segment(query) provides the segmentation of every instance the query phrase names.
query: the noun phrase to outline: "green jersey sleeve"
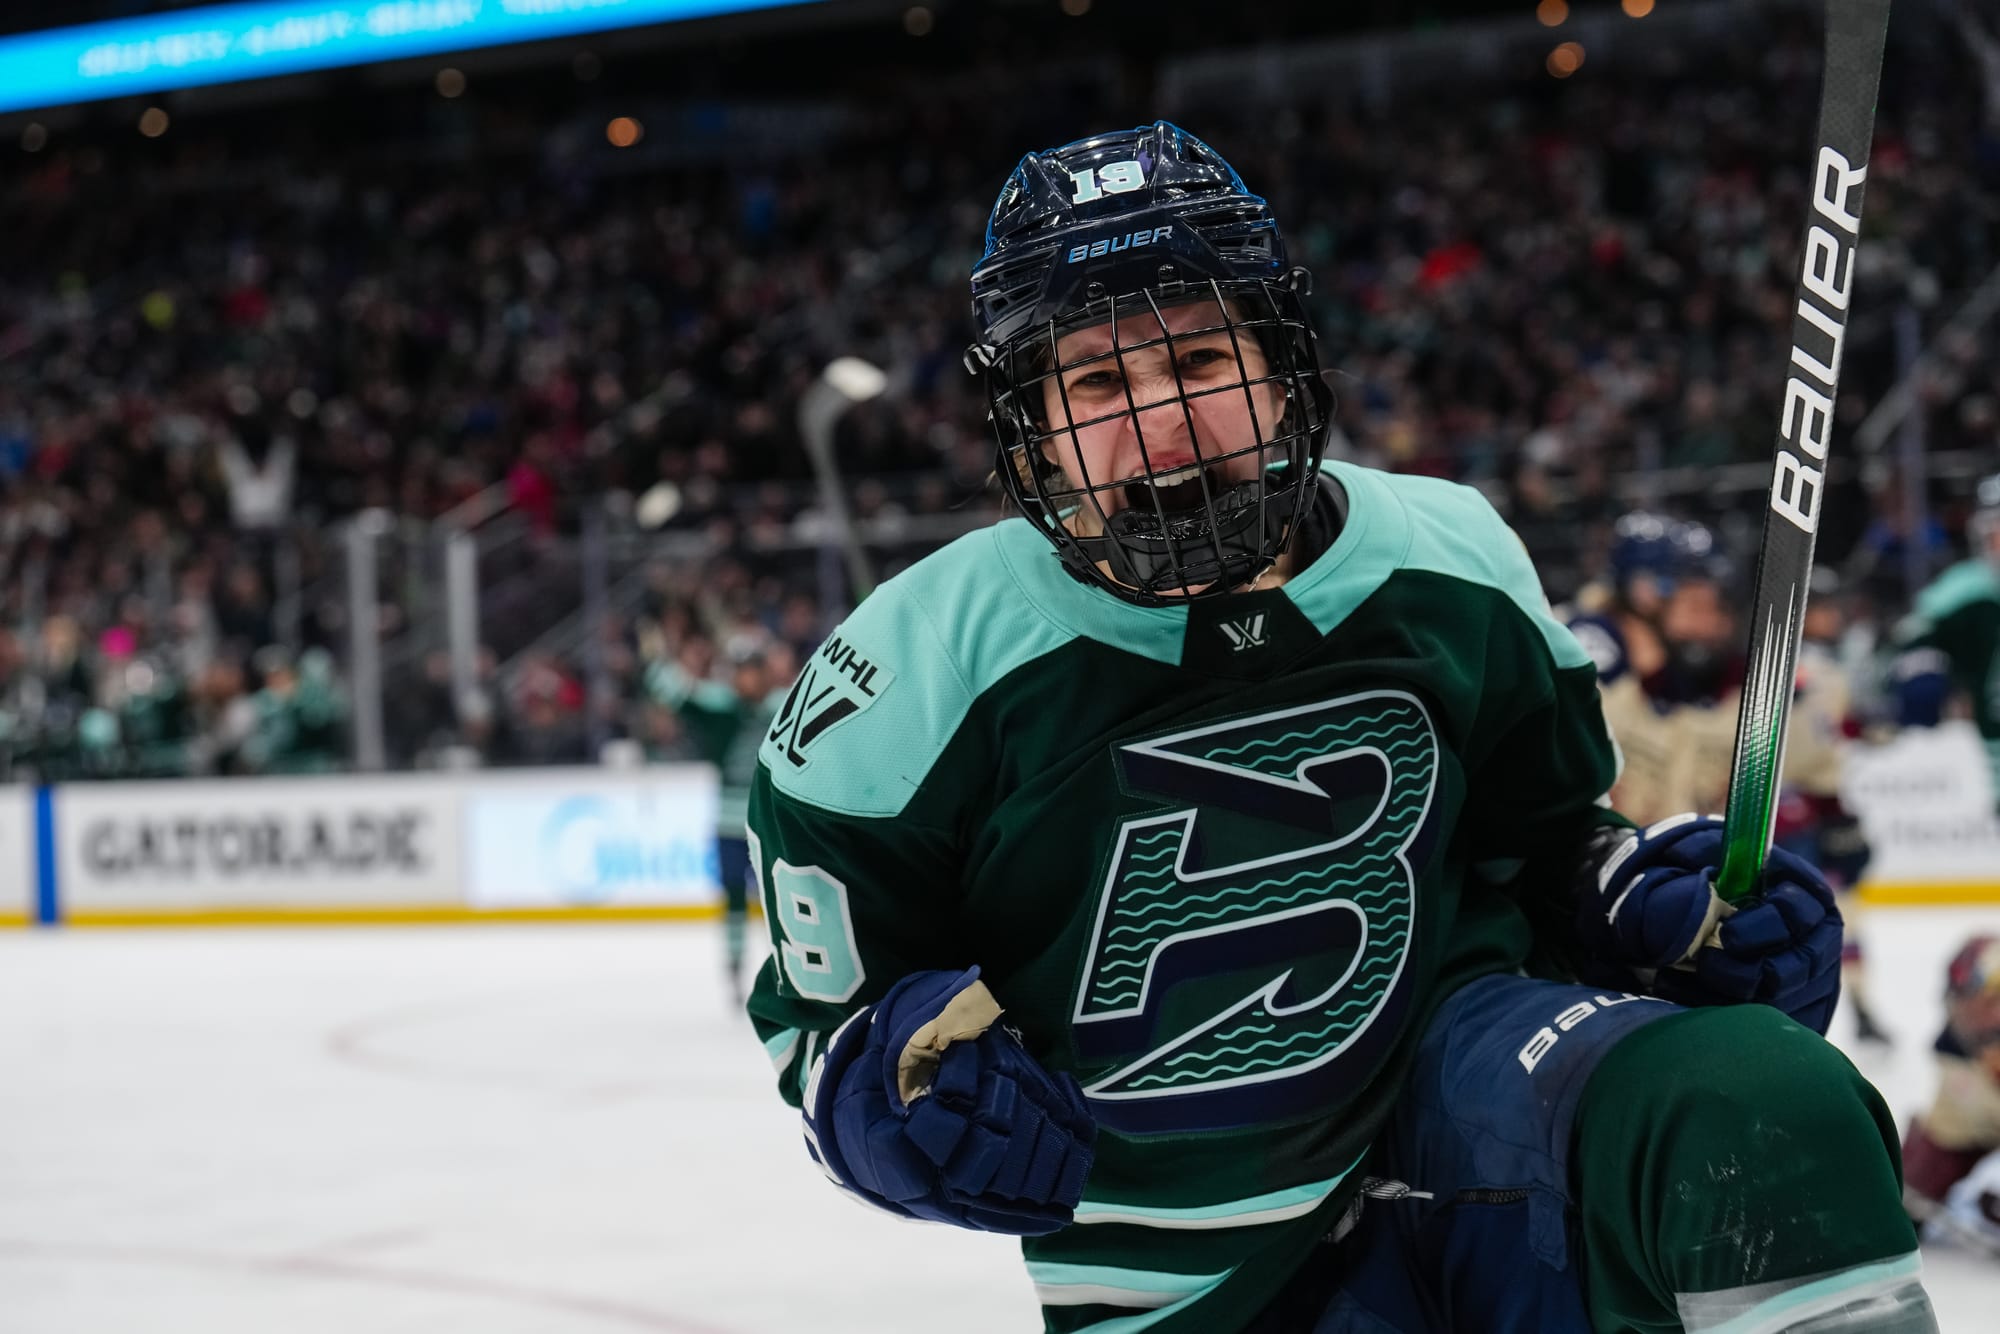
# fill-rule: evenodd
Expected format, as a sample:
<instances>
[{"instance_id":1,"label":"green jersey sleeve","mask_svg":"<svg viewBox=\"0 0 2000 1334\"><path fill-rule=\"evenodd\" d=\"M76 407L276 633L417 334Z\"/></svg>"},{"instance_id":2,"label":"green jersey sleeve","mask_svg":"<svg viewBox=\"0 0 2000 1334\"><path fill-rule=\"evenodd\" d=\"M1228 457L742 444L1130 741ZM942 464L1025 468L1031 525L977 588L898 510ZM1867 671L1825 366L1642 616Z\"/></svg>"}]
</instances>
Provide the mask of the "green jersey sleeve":
<instances>
[{"instance_id":1,"label":"green jersey sleeve","mask_svg":"<svg viewBox=\"0 0 2000 1334\"><path fill-rule=\"evenodd\" d=\"M1571 919L1575 878L1597 830L1631 824L1611 807L1609 797L1621 763L1604 718L1595 664L1580 642L1551 611L1526 547L1477 491L1427 482L1423 504L1414 506L1413 567L1431 564L1480 581L1508 595L1505 605L1481 627L1485 638L1467 669L1479 673L1480 714L1466 745L1467 797L1459 828L1471 872L1467 879L1468 909L1477 911L1479 893L1497 891L1518 902L1534 929L1536 958L1573 961L1575 948Z\"/></svg>"},{"instance_id":2,"label":"green jersey sleeve","mask_svg":"<svg viewBox=\"0 0 2000 1334\"><path fill-rule=\"evenodd\" d=\"M719 682L694 678L685 668L670 660L659 660L647 664L641 681L650 700L675 712L702 758L719 766L724 763L732 741L740 727L744 713L744 706L730 687Z\"/></svg>"},{"instance_id":3,"label":"green jersey sleeve","mask_svg":"<svg viewBox=\"0 0 2000 1334\"><path fill-rule=\"evenodd\" d=\"M1598 828L1630 824L1611 808L1609 794L1619 775L1619 756L1605 720L1594 666L1588 661L1564 661L1549 653L1536 658L1533 643L1524 632L1515 646L1516 711L1494 735L1490 749L1472 758L1467 817L1475 871L1483 878L1503 883L1514 879L1566 893L1567 881L1551 874L1558 866L1573 872L1583 845ZM1542 611L1548 635L1570 633Z\"/></svg>"},{"instance_id":4,"label":"green jersey sleeve","mask_svg":"<svg viewBox=\"0 0 2000 1334\"><path fill-rule=\"evenodd\" d=\"M891 583L878 590L811 658L771 722L761 745L749 802L746 836L773 948L754 985L748 1008L788 1102L798 1105L815 1058L834 1029L908 973L970 960L953 937L962 876L959 829L962 794L930 773L969 701L925 610L908 591Z\"/></svg>"},{"instance_id":5,"label":"green jersey sleeve","mask_svg":"<svg viewBox=\"0 0 2000 1334\"><path fill-rule=\"evenodd\" d=\"M1595 676L1564 670L1551 675L1548 696L1503 733L1471 781L1468 815L1474 860L1467 882L1468 903L1475 905L1483 892L1494 892L1518 902L1533 932L1528 948L1531 972L1562 977L1576 976L1582 962L1574 919L1578 876L1598 850L1596 834L1605 829L1630 827L1631 821L1611 807L1607 794L1617 776L1617 753L1603 722Z\"/></svg>"}]
</instances>

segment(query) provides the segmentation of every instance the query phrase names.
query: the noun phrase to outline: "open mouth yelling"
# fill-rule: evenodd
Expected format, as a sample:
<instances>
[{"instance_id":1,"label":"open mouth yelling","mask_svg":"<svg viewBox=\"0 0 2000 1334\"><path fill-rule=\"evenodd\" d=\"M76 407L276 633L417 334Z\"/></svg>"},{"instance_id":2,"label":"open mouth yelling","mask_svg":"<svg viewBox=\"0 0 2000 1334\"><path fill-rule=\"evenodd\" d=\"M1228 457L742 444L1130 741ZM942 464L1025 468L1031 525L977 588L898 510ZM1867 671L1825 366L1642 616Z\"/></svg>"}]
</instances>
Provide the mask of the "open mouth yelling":
<instances>
[{"instance_id":1,"label":"open mouth yelling","mask_svg":"<svg viewBox=\"0 0 2000 1334\"><path fill-rule=\"evenodd\" d=\"M1138 476L1126 482L1122 489L1126 507L1141 513L1154 513L1156 500L1160 510L1170 514L1201 508L1210 496L1219 496L1229 488L1219 466L1188 463L1163 472Z\"/></svg>"}]
</instances>

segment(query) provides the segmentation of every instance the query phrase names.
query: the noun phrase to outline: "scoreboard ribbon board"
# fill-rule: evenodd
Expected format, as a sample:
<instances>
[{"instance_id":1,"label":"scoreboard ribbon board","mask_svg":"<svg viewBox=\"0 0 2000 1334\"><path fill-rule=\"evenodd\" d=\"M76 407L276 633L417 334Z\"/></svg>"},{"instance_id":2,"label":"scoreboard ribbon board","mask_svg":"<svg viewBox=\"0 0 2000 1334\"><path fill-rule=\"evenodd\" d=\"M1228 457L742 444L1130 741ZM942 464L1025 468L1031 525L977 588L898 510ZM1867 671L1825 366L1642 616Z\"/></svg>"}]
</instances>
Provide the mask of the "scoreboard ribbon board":
<instances>
[{"instance_id":1,"label":"scoreboard ribbon board","mask_svg":"<svg viewBox=\"0 0 2000 1334\"><path fill-rule=\"evenodd\" d=\"M0 113L407 58L816 2L824 0L347 0L258 0L59 28L0 38Z\"/></svg>"}]
</instances>

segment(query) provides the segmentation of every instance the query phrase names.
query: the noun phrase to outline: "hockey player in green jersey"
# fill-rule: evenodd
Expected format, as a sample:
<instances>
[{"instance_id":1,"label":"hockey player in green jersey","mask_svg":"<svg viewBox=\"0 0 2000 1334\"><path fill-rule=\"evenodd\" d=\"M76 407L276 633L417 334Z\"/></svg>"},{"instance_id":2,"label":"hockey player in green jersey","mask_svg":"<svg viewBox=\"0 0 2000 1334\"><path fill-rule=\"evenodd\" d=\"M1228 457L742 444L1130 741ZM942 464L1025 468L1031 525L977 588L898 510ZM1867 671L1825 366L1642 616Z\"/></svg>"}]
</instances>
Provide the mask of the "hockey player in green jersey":
<instances>
[{"instance_id":1,"label":"hockey player in green jersey","mask_svg":"<svg viewBox=\"0 0 2000 1334\"><path fill-rule=\"evenodd\" d=\"M2000 473L1978 482L1968 533L1973 550L1968 559L1946 570L1919 595L1915 608L1896 629L1897 656L1893 670L1900 723L1905 726L1936 726L1952 693L1964 693L1990 760L1995 807L2000 811Z\"/></svg>"},{"instance_id":2,"label":"hockey player in green jersey","mask_svg":"<svg viewBox=\"0 0 2000 1334\"><path fill-rule=\"evenodd\" d=\"M1727 914L1711 889L1720 822L1687 816L1635 831L1601 802L1617 774L1588 655L1549 613L1524 549L1476 491L1321 460L1332 408L1294 269L1270 210L1211 148L1162 122L1025 157L1001 192L971 286L1001 478L1022 514L955 543L880 587L812 658L765 737L747 827L774 943L749 1007L815 1163L841 1188L894 1215L1019 1234L1050 1332L1090 1334L1931 1330L1886 1110L1821 1036L1837 995L1840 929L1830 892L1810 866L1777 851L1757 894Z\"/></svg>"}]
</instances>

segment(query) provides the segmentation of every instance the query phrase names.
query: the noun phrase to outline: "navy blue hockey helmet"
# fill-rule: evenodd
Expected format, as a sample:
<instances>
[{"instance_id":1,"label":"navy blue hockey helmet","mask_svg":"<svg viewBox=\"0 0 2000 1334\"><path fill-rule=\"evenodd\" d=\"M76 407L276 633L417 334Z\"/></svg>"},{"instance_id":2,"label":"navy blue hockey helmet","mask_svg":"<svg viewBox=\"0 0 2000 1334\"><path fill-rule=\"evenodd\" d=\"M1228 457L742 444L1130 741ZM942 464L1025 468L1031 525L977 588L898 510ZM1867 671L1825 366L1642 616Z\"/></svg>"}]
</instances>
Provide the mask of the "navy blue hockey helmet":
<instances>
[{"instance_id":1,"label":"navy blue hockey helmet","mask_svg":"<svg viewBox=\"0 0 2000 1334\"><path fill-rule=\"evenodd\" d=\"M1282 555L1308 507L1333 408L1302 301L1311 277L1291 264L1272 212L1216 151L1170 123L1099 135L1022 158L1000 193L989 220L985 252L970 277L977 340L967 354L968 368L984 376L999 453L997 475L1015 502L1053 544L1072 574L1134 602L1156 605L1227 591L1251 582ZM1091 476L1077 435L1113 424L1132 433L1139 461L1120 476ZM1138 403L1131 388L1133 363L1171 368L1174 392ZM1225 416L1193 405L1210 394L1230 395L1247 407L1247 429L1232 433L1214 425ZM1062 363L1056 353L1066 335L1107 325L1110 339ZM1088 379L1098 390L1095 402L1079 402L1070 385Z\"/></svg>"},{"instance_id":2,"label":"navy blue hockey helmet","mask_svg":"<svg viewBox=\"0 0 2000 1334\"><path fill-rule=\"evenodd\" d=\"M1621 596L1627 593L1634 578L1650 575L1660 596L1666 596L1680 580L1704 578L1726 586L1732 571L1729 563L1710 530L1702 524L1674 519L1647 511L1637 511L1624 515L1616 522L1609 561L1614 583Z\"/></svg>"}]
</instances>

